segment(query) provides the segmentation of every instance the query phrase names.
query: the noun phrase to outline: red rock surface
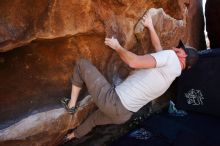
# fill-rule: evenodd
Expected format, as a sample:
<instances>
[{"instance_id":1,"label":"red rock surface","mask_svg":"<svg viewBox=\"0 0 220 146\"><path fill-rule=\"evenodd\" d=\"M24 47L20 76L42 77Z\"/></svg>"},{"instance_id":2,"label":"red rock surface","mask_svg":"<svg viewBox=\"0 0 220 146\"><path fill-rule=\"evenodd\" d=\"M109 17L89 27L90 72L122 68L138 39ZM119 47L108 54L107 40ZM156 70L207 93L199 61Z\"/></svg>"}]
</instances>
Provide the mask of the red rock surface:
<instances>
[{"instance_id":1,"label":"red rock surface","mask_svg":"<svg viewBox=\"0 0 220 146\"><path fill-rule=\"evenodd\" d=\"M161 8L165 11L156 14L153 19L155 26L162 43L165 48L176 46L180 38L190 45L199 48L203 48L204 39L201 35L203 31L203 22L200 11L201 7L199 2L191 0L154 0L150 1L142 0L82 0L78 1L74 0L49 0L32 0L28 1L22 0L0 0L0 52L0 89L0 129L4 129L14 124L23 119L40 112L46 112L52 109L60 108L59 100L63 96L69 96L71 84L70 79L73 65L76 59L83 57L91 60L106 77L111 82L116 83L120 77L126 76L129 69L124 65L115 52L104 45L104 38L113 36L118 38L122 45L126 48L137 53L142 53L153 50L149 42L149 37L146 30L135 35L135 31L138 27L137 24L146 11L151 8ZM13 142L25 145L30 145L30 138L33 144L39 142L41 133L23 139L15 138L7 139L7 142L13 144ZM62 129L62 125L61 128L51 128L47 134L51 141L54 137L54 133L60 133L63 137ZM61 123L65 125L66 120L61 120ZM192 19L196 16L200 16L200 19ZM179 25L175 22L180 22L184 25ZM39 145L46 144L42 141ZM44 137L45 131L41 131ZM68 130L67 126L63 131ZM169 19L167 15L170 15Z\"/></svg>"}]
</instances>

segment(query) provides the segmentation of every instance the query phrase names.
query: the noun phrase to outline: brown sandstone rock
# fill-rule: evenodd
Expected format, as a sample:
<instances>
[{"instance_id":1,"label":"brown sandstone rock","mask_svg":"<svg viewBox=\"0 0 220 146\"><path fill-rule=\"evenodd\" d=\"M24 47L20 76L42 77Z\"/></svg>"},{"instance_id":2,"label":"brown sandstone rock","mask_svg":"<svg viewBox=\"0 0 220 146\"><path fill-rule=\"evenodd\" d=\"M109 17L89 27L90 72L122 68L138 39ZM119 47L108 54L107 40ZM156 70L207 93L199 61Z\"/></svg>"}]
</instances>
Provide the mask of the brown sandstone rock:
<instances>
[{"instance_id":1,"label":"brown sandstone rock","mask_svg":"<svg viewBox=\"0 0 220 146\"><path fill-rule=\"evenodd\" d=\"M155 29L158 33L160 37L161 43L161 44L164 48L169 49L177 44L176 40L177 41L184 38L184 31L186 27L186 20L177 20L168 15L164 12L162 8L159 9L151 8L145 14L149 15L153 18L152 19ZM146 52L150 50L153 51L153 49L152 48L149 48L149 44L151 44L150 40L150 36L143 30L145 29L140 20L136 26L134 31L137 37L141 44L142 48Z\"/></svg>"},{"instance_id":2,"label":"brown sandstone rock","mask_svg":"<svg viewBox=\"0 0 220 146\"><path fill-rule=\"evenodd\" d=\"M67 129L72 127L66 127L69 117L59 111L60 105L59 101L62 96L69 96L71 86L70 79L74 61L82 57L91 60L106 77L112 83L116 84L120 78L124 78L127 74L129 69L119 58L115 52L104 45L104 38L114 36L118 38L121 44L126 48L140 54L148 51L152 51L152 47L149 42L149 38L146 28L141 39L134 33L135 27L140 19L148 9L153 8L163 8L164 12L160 9L155 14L154 20L156 29L164 47L169 48L176 45L180 38L192 46L197 47L201 44L196 42L205 41L200 38L197 32L203 32L202 28L203 24L201 19L195 22L190 18L195 15L201 15L198 11L190 12L196 8L200 9L200 5L192 0L154 0L150 1L142 0L135 1L131 0L82 0L78 1L74 0L40 0L9 0L0 0L0 52L0 77L0 129L4 130L33 115L40 113L46 113L52 110L59 112L41 124L47 127L46 129L39 126L38 134L32 136L28 131L23 131L26 135L14 136L9 132L7 141L2 144L21 145L55 145L57 137L63 137ZM46 122L52 122L56 119L54 125L60 125L55 128ZM88 114L85 110L79 114ZM183 22L183 25L178 25L178 22ZM198 29L191 29L196 25ZM48 139L41 139L47 136ZM191 36L193 32L196 36Z\"/></svg>"},{"instance_id":3,"label":"brown sandstone rock","mask_svg":"<svg viewBox=\"0 0 220 146\"><path fill-rule=\"evenodd\" d=\"M207 48L205 41L204 26L204 19L202 3L203 0L190 0L190 2L188 6L188 10L187 10L189 15L186 17L187 25L187 29L186 33L188 34L186 40L187 43L188 41L188 45L189 45L198 49L199 50L203 50Z\"/></svg>"},{"instance_id":4,"label":"brown sandstone rock","mask_svg":"<svg viewBox=\"0 0 220 146\"><path fill-rule=\"evenodd\" d=\"M95 105L93 104L91 96L87 96L82 102L81 100L80 106L77 111L74 115L69 114L62 108L50 110L48 111L35 114L28 117L15 124L14 124L7 128L2 130L0 130L0 145L14 146L15 144L16 143L20 145L35 146L51 146L60 144L62 140L64 135L66 135L66 134L69 129L73 129L79 125L88 115L90 113L95 110Z\"/></svg>"}]
</instances>

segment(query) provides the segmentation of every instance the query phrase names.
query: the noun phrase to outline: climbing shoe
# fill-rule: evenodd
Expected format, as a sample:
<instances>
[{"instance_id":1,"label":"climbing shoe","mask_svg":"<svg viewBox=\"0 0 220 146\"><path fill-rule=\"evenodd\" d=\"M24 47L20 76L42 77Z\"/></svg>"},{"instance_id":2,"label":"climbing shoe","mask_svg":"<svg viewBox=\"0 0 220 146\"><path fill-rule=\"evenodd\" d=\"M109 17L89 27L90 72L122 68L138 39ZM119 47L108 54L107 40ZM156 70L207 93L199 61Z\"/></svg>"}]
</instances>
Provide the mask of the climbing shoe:
<instances>
[{"instance_id":1,"label":"climbing shoe","mask_svg":"<svg viewBox=\"0 0 220 146\"><path fill-rule=\"evenodd\" d=\"M69 108L68 104L70 100L71 99L65 97L61 99L61 102L64 107L65 108L67 112L72 114L76 112L77 108L77 106Z\"/></svg>"}]
</instances>

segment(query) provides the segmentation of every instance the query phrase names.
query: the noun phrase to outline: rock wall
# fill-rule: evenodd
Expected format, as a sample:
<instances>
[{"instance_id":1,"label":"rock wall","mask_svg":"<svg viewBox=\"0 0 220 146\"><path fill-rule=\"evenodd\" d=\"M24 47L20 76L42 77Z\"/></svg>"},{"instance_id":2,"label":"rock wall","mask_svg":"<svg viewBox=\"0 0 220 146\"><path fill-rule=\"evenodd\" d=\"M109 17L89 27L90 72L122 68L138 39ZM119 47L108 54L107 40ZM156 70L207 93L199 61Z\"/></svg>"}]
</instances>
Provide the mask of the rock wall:
<instances>
[{"instance_id":1,"label":"rock wall","mask_svg":"<svg viewBox=\"0 0 220 146\"><path fill-rule=\"evenodd\" d=\"M210 47L213 48L220 48L220 29L218 24L220 21L220 11L218 6L220 5L220 1L218 0L207 0L205 9L206 21L206 27L208 35L208 37L210 41Z\"/></svg>"},{"instance_id":2,"label":"rock wall","mask_svg":"<svg viewBox=\"0 0 220 146\"><path fill-rule=\"evenodd\" d=\"M202 6L203 0L191 0L189 5L188 6L188 10L189 16L187 17L188 27L188 32L189 36L187 37L187 41L189 45L191 45L199 50L203 50L207 48L205 40L204 29L204 21L203 8ZM199 24L201 25L198 25Z\"/></svg>"},{"instance_id":3,"label":"rock wall","mask_svg":"<svg viewBox=\"0 0 220 146\"><path fill-rule=\"evenodd\" d=\"M68 125L67 122L74 123L74 120L83 121L89 111L93 111L94 107L87 111L81 112L82 116L71 118L73 116L65 116L64 112L60 110L60 98L64 96L70 96L70 90L71 84L70 79L75 60L79 58L86 58L95 64L100 71L104 74L111 83L116 84L127 75L130 69L123 63L115 52L104 45L104 38L113 36L119 39L120 43L127 49L136 53L141 54L152 51L152 48L147 30L142 27L138 22L145 12L151 8L162 8L160 9L151 9L151 13L155 27L164 48L169 48L178 44L179 39L196 48L204 48L204 39L201 35L203 31L203 20L201 14L201 3L193 0L154 0L150 1L142 0L82 0L78 1L74 0L31 0L27 1L23 0L0 0L0 7L0 94L0 133L0 145L10 144L33 145L55 145L60 142L50 143L52 141L63 136L68 129L76 127L77 124ZM41 127L36 133L28 135L28 128L25 136L20 135L13 136L12 132L5 137L8 131L12 131L19 124L34 115L37 120L40 113L57 112L57 109L59 114L51 114L46 121L39 125L32 121L34 128ZM45 125L55 127L53 126L62 125L53 131L51 127L44 129ZM47 121L54 121L56 124L47 125ZM200 19L191 19L198 15ZM48 139L40 141L47 135ZM85 92L80 96L83 97Z\"/></svg>"},{"instance_id":4,"label":"rock wall","mask_svg":"<svg viewBox=\"0 0 220 146\"><path fill-rule=\"evenodd\" d=\"M75 114L73 115L68 114L63 108L59 108L46 111L35 114L23 119L17 123L12 125L9 127L2 130L0 130L0 145L3 146L12 146L16 145L23 146L50 146L59 145L62 141L63 137L69 129L69 128L78 126L95 108L95 105L93 104L91 96L88 96L80 102L80 106Z\"/></svg>"}]
</instances>

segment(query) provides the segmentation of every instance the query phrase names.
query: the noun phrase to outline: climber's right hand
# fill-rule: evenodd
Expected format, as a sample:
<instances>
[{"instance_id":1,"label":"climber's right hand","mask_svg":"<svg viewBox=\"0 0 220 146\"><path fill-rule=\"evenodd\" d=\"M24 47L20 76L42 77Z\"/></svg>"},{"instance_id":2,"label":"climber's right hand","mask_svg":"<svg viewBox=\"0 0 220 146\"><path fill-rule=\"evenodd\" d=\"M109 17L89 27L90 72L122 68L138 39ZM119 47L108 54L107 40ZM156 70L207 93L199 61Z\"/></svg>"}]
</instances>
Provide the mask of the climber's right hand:
<instances>
[{"instance_id":1,"label":"climber's right hand","mask_svg":"<svg viewBox=\"0 0 220 146\"><path fill-rule=\"evenodd\" d=\"M143 25L149 29L153 28L153 25L151 16L149 14L145 14L142 19L142 21L141 21Z\"/></svg>"}]
</instances>

